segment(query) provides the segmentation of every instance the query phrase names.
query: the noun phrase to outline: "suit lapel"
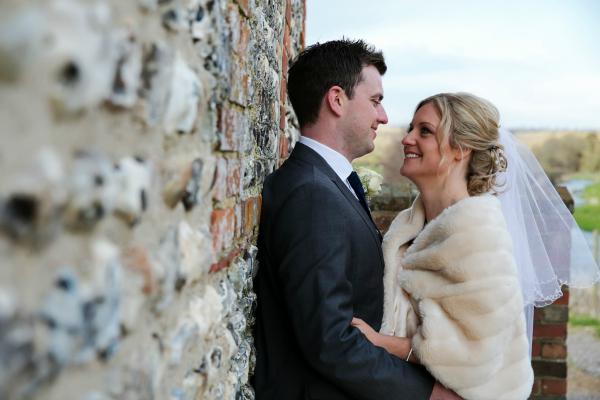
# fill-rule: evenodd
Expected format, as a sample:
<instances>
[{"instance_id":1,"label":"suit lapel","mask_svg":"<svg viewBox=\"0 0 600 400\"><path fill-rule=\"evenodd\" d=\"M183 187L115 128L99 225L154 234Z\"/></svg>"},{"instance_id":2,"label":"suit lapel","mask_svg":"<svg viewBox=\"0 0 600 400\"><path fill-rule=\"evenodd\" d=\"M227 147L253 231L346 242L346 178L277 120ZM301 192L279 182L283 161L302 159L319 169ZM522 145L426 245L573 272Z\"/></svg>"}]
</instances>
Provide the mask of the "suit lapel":
<instances>
[{"instance_id":1,"label":"suit lapel","mask_svg":"<svg viewBox=\"0 0 600 400\"><path fill-rule=\"evenodd\" d=\"M350 190L335 172L319 154L307 146L299 142L298 142L290 156L310 163L321 170L327 176L331 179L346 198L352 205L356 211L361 217L376 240L381 246L382 237L380 232L375 226L373 221L364 209L357 198L350 192ZM383 259L380 245L380 257Z\"/></svg>"}]
</instances>

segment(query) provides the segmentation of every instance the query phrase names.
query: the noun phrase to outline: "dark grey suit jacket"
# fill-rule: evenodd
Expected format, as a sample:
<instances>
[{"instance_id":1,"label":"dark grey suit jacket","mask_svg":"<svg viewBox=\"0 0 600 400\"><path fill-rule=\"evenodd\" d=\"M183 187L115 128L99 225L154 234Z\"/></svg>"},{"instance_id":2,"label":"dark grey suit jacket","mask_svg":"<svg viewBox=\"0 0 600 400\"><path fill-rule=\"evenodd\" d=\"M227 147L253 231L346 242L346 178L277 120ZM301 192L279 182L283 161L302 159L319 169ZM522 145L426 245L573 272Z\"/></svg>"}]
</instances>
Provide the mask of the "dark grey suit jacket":
<instances>
[{"instance_id":1,"label":"dark grey suit jacket","mask_svg":"<svg viewBox=\"0 0 600 400\"><path fill-rule=\"evenodd\" d=\"M258 296L257 319L255 327L256 365L253 383L257 400L286 399L429 399L435 381L423 367L408 363L371 344L357 328L349 326L353 317L361 318L378 331L381 325L383 310L383 258L378 233L369 216L344 183L321 157L308 147L299 142L287 161L265 180L258 244L259 270L255 282L255 290Z\"/></svg>"}]
</instances>

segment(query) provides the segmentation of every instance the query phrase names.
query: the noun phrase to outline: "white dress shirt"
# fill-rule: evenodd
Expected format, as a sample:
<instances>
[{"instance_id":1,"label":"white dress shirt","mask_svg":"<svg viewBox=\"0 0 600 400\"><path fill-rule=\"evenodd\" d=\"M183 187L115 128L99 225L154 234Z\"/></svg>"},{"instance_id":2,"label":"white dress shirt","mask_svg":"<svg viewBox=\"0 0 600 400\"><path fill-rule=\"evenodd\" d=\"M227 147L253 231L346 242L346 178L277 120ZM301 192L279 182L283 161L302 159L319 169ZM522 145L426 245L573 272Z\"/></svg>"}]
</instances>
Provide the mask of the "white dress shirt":
<instances>
[{"instance_id":1,"label":"white dress shirt","mask_svg":"<svg viewBox=\"0 0 600 400\"><path fill-rule=\"evenodd\" d=\"M312 139L300 135L299 142L309 147L323 157L327 163L347 186L352 194L358 199L358 197L348 180L348 177L353 171L352 165L344 156L332 149Z\"/></svg>"}]
</instances>

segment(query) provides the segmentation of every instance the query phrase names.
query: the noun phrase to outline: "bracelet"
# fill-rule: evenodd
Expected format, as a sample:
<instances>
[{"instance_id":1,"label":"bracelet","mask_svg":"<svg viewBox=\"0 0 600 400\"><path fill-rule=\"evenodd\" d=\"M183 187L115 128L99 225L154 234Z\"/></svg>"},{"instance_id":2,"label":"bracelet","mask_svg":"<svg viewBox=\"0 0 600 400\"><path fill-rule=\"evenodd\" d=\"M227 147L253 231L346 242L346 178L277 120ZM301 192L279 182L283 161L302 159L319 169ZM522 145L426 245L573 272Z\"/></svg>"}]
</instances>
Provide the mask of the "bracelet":
<instances>
[{"instance_id":1,"label":"bracelet","mask_svg":"<svg viewBox=\"0 0 600 400\"><path fill-rule=\"evenodd\" d=\"M413 350L412 347L411 347L406 360L408 362Z\"/></svg>"}]
</instances>

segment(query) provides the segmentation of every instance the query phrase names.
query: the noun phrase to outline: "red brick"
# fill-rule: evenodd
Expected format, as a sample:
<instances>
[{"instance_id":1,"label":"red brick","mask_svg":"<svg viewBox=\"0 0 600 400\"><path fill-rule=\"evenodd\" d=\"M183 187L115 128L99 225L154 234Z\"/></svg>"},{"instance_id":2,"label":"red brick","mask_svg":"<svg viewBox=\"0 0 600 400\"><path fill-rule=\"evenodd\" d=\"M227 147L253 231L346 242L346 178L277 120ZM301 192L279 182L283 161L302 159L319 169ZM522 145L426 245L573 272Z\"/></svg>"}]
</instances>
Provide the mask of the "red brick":
<instances>
[{"instance_id":1,"label":"red brick","mask_svg":"<svg viewBox=\"0 0 600 400\"><path fill-rule=\"evenodd\" d=\"M243 144L245 128L245 120L244 115L236 111L221 107L219 110L219 119L218 123L221 142L220 150L225 151L239 151L243 149Z\"/></svg>"},{"instance_id":2,"label":"red brick","mask_svg":"<svg viewBox=\"0 0 600 400\"><path fill-rule=\"evenodd\" d=\"M546 379L542 379L542 394L553 394L558 395L567 393L567 380L559 379L554 380Z\"/></svg>"},{"instance_id":3,"label":"red brick","mask_svg":"<svg viewBox=\"0 0 600 400\"><path fill-rule=\"evenodd\" d=\"M567 349L564 345L557 343L544 343L542 347L542 357L546 358L561 359L566 359L567 353Z\"/></svg>"},{"instance_id":4,"label":"red brick","mask_svg":"<svg viewBox=\"0 0 600 400\"><path fill-rule=\"evenodd\" d=\"M235 62L231 62L231 83L230 87L229 100L238 104L245 107L247 104L248 80L248 75L244 68L243 68Z\"/></svg>"},{"instance_id":5,"label":"red brick","mask_svg":"<svg viewBox=\"0 0 600 400\"><path fill-rule=\"evenodd\" d=\"M247 62L249 34L248 25L245 18L241 17L236 7L230 7L229 12L229 21L232 32L232 39L231 39L233 51L245 62Z\"/></svg>"},{"instance_id":6,"label":"red brick","mask_svg":"<svg viewBox=\"0 0 600 400\"><path fill-rule=\"evenodd\" d=\"M226 261L227 260L224 259L220 260L216 263L211 264L211 266L209 270L209 273L213 273L223 269L227 268Z\"/></svg>"},{"instance_id":7,"label":"red brick","mask_svg":"<svg viewBox=\"0 0 600 400\"><path fill-rule=\"evenodd\" d=\"M386 231L389 227L397 215L397 213L393 212L372 212L372 217L378 229Z\"/></svg>"},{"instance_id":8,"label":"red brick","mask_svg":"<svg viewBox=\"0 0 600 400\"><path fill-rule=\"evenodd\" d=\"M285 103L287 95L286 90L286 81L287 80L283 79L281 81L281 86L280 99L282 103Z\"/></svg>"},{"instance_id":9,"label":"red brick","mask_svg":"<svg viewBox=\"0 0 600 400\"><path fill-rule=\"evenodd\" d=\"M244 223L243 235L247 235L248 234L253 230L254 218L254 199L252 198L245 202Z\"/></svg>"},{"instance_id":10,"label":"red brick","mask_svg":"<svg viewBox=\"0 0 600 400\"><path fill-rule=\"evenodd\" d=\"M226 268L230 265L234 258L238 256L240 252L240 249L236 247L228 254L228 256L220 260L216 263L212 264L209 270L209 273L217 272L218 271Z\"/></svg>"},{"instance_id":11,"label":"red brick","mask_svg":"<svg viewBox=\"0 0 600 400\"><path fill-rule=\"evenodd\" d=\"M218 253L225 248L229 247L232 243L235 230L234 222L235 214L232 207L224 210L214 210L211 215L211 231L213 242L213 250Z\"/></svg>"},{"instance_id":12,"label":"red brick","mask_svg":"<svg viewBox=\"0 0 600 400\"><path fill-rule=\"evenodd\" d=\"M546 377L567 378L567 365L565 361L558 362L553 360L532 360L531 363L534 371L534 375L538 377L544 376Z\"/></svg>"},{"instance_id":13,"label":"red brick","mask_svg":"<svg viewBox=\"0 0 600 400\"><path fill-rule=\"evenodd\" d=\"M288 69L288 57L286 53L287 52L282 52L282 74L285 79L287 79Z\"/></svg>"},{"instance_id":14,"label":"red brick","mask_svg":"<svg viewBox=\"0 0 600 400\"><path fill-rule=\"evenodd\" d=\"M540 344L538 341L534 341L532 344L532 356L535 357L540 355Z\"/></svg>"},{"instance_id":15,"label":"red brick","mask_svg":"<svg viewBox=\"0 0 600 400\"><path fill-rule=\"evenodd\" d=\"M288 140L284 135L280 135L279 150L279 158L287 158L288 154Z\"/></svg>"},{"instance_id":16,"label":"red brick","mask_svg":"<svg viewBox=\"0 0 600 400\"><path fill-rule=\"evenodd\" d=\"M563 296L556 300L553 304L556 305L568 305L569 303L569 291L564 289L561 291L563 292Z\"/></svg>"},{"instance_id":17,"label":"red brick","mask_svg":"<svg viewBox=\"0 0 600 400\"><path fill-rule=\"evenodd\" d=\"M532 391L531 395L532 394L538 394L539 392L539 385L540 387L538 380L534 380Z\"/></svg>"},{"instance_id":18,"label":"red brick","mask_svg":"<svg viewBox=\"0 0 600 400\"><path fill-rule=\"evenodd\" d=\"M241 164L241 160L237 159L227 159L227 196L229 197L238 195L240 192L240 182Z\"/></svg>"},{"instance_id":19,"label":"red brick","mask_svg":"<svg viewBox=\"0 0 600 400\"><path fill-rule=\"evenodd\" d=\"M286 122L286 115L285 108L282 106L280 106L280 128L281 130L285 130Z\"/></svg>"},{"instance_id":20,"label":"red brick","mask_svg":"<svg viewBox=\"0 0 600 400\"><path fill-rule=\"evenodd\" d=\"M214 189L213 198L215 200L222 200L226 197L227 191L227 160L223 158L218 158L216 163L214 183L213 184Z\"/></svg>"},{"instance_id":21,"label":"red brick","mask_svg":"<svg viewBox=\"0 0 600 400\"><path fill-rule=\"evenodd\" d=\"M567 335L567 324L549 324L545 325L539 324L534 324L533 329L533 338L560 338L565 339Z\"/></svg>"},{"instance_id":22,"label":"red brick","mask_svg":"<svg viewBox=\"0 0 600 400\"><path fill-rule=\"evenodd\" d=\"M284 47L288 54L290 53L290 42L289 25L286 24L284 30L284 36L283 43Z\"/></svg>"},{"instance_id":23,"label":"red brick","mask_svg":"<svg viewBox=\"0 0 600 400\"><path fill-rule=\"evenodd\" d=\"M540 313L540 309L535 307L534 308L534 322L538 322L541 321Z\"/></svg>"},{"instance_id":24,"label":"red brick","mask_svg":"<svg viewBox=\"0 0 600 400\"><path fill-rule=\"evenodd\" d=\"M291 5L290 0L286 0L286 20L287 24L291 25Z\"/></svg>"},{"instance_id":25,"label":"red brick","mask_svg":"<svg viewBox=\"0 0 600 400\"><path fill-rule=\"evenodd\" d=\"M249 10L248 4L248 0L235 0L238 5L239 5L243 12L246 17L248 16Z\"/></svg>"}]
</instances>

